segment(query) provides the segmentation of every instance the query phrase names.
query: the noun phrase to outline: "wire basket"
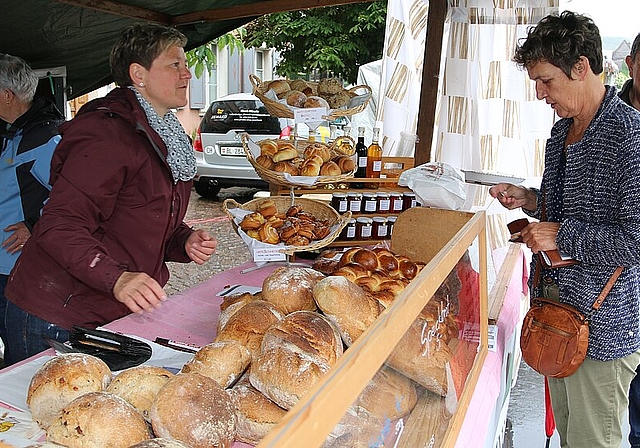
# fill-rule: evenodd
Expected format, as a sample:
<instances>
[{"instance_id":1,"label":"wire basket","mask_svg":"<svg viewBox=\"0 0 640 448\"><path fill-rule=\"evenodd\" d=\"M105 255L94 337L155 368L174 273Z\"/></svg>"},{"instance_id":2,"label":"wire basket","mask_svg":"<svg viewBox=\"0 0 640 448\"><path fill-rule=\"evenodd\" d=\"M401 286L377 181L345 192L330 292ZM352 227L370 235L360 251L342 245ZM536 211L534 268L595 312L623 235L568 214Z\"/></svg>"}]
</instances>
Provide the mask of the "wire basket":
<instances>
[{"instance_id":1,"label":"wire basket","mask_svg":"<svg viewBox=\"0 0 640 448\"><path fill-rule=\"evenodd\" d=\"M255 199L243 204L239 203L233 199L226 199L223 203L222 207L224 211L229 217L232 223L234 230L240 235L241 230L236 221L238 215L231 210L236 209L241 209L253 212L259 210L259 206L265 201L270 200L275 203L278 213L284 213L294 204L301 207L304 212L313 215L316 219L326 221L331 229L331 231L324 239L313 241L308 245L302 246L287 246L280 242L277 246L282 246L282 252L288 255L292 255L296 252L310 251L319 249L326 246L334 241L340 234L342 230L346 225L351 217L351 212L347 212L341 215L329 205L319 201L311 199L298 197L292 198L288 196L271 196L273 197Z\"/></svg>"},{"instance_id":2,"label":"wire basket","mask_svg":"<svg viewBox=\"0 0 640 448\"><path fill-rule=\"evenodd\" d=\"M276 117L294 119L294 110L285 103L269 98L265 95L269 89L268 82L262 82L260 78L253 74L249 74L249 79L253 86L253 94L261 100L270 114ZM347 117L364 111L368 104L371 97L372 91L370 87L366 85L358 85L344 91L351 97L358 97L362 100L356 105L348 108L330 109L326 119L328 121L332 121L342 117ZM307 84L317 86L317 82L307 82Z\"/></svg>"},{"instance_id":3,"label":"wire basket","mask_svg":"<svg viewBox=\"0 0 640 448\"><path fill-rule=\"evenodd\" d=\"M251 142L257 145L259 144L252 141L247 133L241 135L241 139L246 155L247 159L261 178L271 184L285 186L293 188L296 187L310 187L341 182L354 177L355 170L335 176L297 176L285 175L285 173L274 171L266 168L256 162L254 153L249 146ZM301 142L296 144L296 148L301 155L308 143Z\"/></svg>"}]
</instances>

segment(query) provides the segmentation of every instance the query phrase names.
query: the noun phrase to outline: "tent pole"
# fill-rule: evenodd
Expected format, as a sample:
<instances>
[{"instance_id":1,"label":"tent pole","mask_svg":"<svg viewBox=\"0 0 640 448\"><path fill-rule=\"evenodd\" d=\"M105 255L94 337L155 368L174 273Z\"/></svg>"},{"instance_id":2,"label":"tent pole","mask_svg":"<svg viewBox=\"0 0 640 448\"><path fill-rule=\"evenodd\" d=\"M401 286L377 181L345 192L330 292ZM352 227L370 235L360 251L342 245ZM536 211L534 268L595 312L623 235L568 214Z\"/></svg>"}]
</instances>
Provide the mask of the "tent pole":
<instances>
[{"instance_id":1,"label":"tent pole","mask_svg":"<svg viewBox=\"0 0 640 448\"><path fill-rule=\"evenodd\" d=\"M415 150L415 166L431 161L431 154L434 129L438 87L438 82L444 30L444 25L447 13L447 0L429 0L427 24L427 31L424 54L421 90L417 126L418 141Z\"/></svg>"}]
</instances>

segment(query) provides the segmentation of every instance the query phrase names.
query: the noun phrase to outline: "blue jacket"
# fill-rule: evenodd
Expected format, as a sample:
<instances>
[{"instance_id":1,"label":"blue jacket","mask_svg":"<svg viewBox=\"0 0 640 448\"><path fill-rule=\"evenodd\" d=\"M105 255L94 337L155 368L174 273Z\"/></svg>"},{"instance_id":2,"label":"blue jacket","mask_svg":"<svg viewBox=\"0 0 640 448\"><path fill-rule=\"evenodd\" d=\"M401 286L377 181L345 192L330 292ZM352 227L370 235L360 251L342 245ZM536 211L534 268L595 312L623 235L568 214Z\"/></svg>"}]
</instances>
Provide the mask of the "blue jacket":
<instances>
[{"instance_id":1,"label":"blue jacket","mask_svg":"<svg viewBox=\"0 0 640 448\"><path fill-rule=\"evenodd\" d=\"M49 194L49 184L50 164L53 152L60 139L57 126L65 119L51 102L40 97L36 97L31 108L11 125L2 127L0 162L0 229L2 233L1 242L11 234L3 230L9 225L23 221L31 231L38 220L43 206ZM0 249L0 274L8 275L20 253L10 254L5 249Z\"/></svg>"},{"instance_id":2,"label":"blue jacket","mask_svg":"<svg viewBox=\"0 0 640 448\"><path fill-rule=\"evenodd\" d=\"M541 188L545 195L547 220L561 223L556 242L559 249L581 261L580 265L542 272L544 276L554 277L557 281L561 300L586 313L617 266L624 266L624 270L601 307L592 318L587 356L602 362L624 357L640 349L640 113L629 107L617 96L614 87L607 87L605 98L581 140L569 146L564 160L564 143L573 119L561 119L554 125L545 149L545 167ZM538 190L538 209L531 215L540 218L542 199Z\"/></svg>"}]
</instances>

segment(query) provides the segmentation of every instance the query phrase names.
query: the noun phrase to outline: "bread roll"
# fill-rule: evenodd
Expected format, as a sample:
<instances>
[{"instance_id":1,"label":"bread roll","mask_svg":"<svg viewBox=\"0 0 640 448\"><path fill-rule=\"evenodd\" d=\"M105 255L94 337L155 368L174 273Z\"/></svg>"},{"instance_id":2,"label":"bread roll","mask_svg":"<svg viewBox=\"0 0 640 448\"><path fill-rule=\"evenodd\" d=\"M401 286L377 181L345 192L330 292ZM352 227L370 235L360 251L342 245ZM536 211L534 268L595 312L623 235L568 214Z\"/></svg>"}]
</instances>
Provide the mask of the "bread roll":
<instances>
[{"instance_id":1,"label":"bread roll","mask_svg":"<svg viewBox=\"0 0 640 448\"><path fill-rule=\"evenodd\" d=\"M269 244L276 244L280 242L280 237L278 232L269 222L265 222L259 230L260 241Z\"/></svg>"},{"instance_id":2,"label":"bread roll","mask_svg":"<svg viewBox=\"0 0 640 448\"><path fill-rule=\"evenodd\" d=\"M274 91L278 98L284 98L287 92L291 90L289 83L285 80L274 80L268 83L268 88Z\"/></svg>"},{"instance_id":3,"label":"bread roll","mask_svg":"<svg viewBox=\"0 0 640 448\"><path fill-rule=\"evenodd\" d=\"M258 156L255 160L256 163L260 166L264 168L269 170L273 170L274 164L274 163L271 157L263 154L263 155Z\"/></svg>"},{"instance_id":4,"label":"bread roll","mask_svg":"<svg viewBox=\"0 0 640 448\"><path fill-rule=\"evenodd\" d=\"M122 398L110 393L102 392L90 392L75 399L62 409L53 421L47 430L47 441L55 443L71 448L127 448L151 437L146 420L135 408Z\"/></svg>"},{"instance_id":5,"label":"bread roll","mask_svg":"<svg viewBox=\"0 0 640 448\"><path fill-rule=\"evenodd\" d=\"M151 409L151 421L154 433L159 437L179 440L194 448L229 447L235 439L236 429L236 422L235 409L230 398L223 388L216 381L197 373L183 373L172 377L159 392Z\"/></svg>"},{"instance_id":6,"label":"bread roll","mask_svg":"<svg viewBox=\"0 0 640 448\"><path fill-rule=\"evenodd\" d=\"M265 221L265 219L260 213L256 212L252 212L252 213L245 215L239 225L240 228L245 231L250 230L256 230L260 228Z\"/></svg>"},{"instance_id":7,"label":"bread roll","mask_svg":"<svg viewBox=\"0 0 640 448\"><path fill-rule=\"evenodd\" d=\"M341 174L342 172L338 165L334 162L330 161L323 164L320 170L320 175L327 176L336 176Z\"/></svg>"},{"instance_id":8,"label":"bread roll","mask_svg":"<svg viewBox=\"0 0 640 448\"><path fill-rule=\"evenodd\" d=\"M210 378L217 382L223 388L227 388L237 381L248 366L251 360L251 355L248 349L243 345L236 341L230 340L218 341L205 345L195 354L193 358L182 367L181 373L198 373Z\"/></svg>"},{"instance_id":9,"label":"bread roll","mask_svg":"<svg viewBox=\"0 0 640 448\"><path fill-rule=\"evenodd\" d=\"M27 394L27 403L31 412L33 419L41 428L46 429L59 412L63 408L76 398L90 392L103 391L109 385L112 375L108 366L100 359L90 355L78 353L60 354L49 360L35 373L30 382Z\"/></svg>"},{"instance_id":10,"label":"bread roll","mask_svg":"<svg viewBox=\"0 0 640 448\"><path fill-rule=\"evenodd\" d=\"M293 164L289 161L282 161L275 163L273 167L273 171L287 173L291 175L299 175L299 169Z\"/></svg>"},{"instance_id":11,"label":"bread roll","mask_svg":"<svg viewBox=\"0 0 640 448\"><path fill-rule=\"evenodd\" d=\"M279 150L277 143L273 140L268 139L259 142L260 150L261 150L260 154L265 155L271 157Z\"/></svg>"},{"instance_id":12,"label":"bread roll","mask_svg":"<svg viewBox=\"0 0 640 448\"><path fill-rule=\"evenodd\" d=\"M308 82L302 79L294 79L296 80L291 80L289 83L292 90L302 91L306 89L310 86Z\"/></svg>"},{"instance_id":13,"label":"bread roll","mask_svg":"<svg viewBox=\"0 0 640 448\"><path fill-rule=\"evenodd\" d=\"M227 391L231 398L236 410L237 422L237 433L236 440L253 445L257 445L263 437L275 427L285 415L286 411L267 398L267 397L252 386L249 381L248 376L244 376L233 388Z\"/></svg>"},{"instance_id":14,"label":"bread roll","mask_svg":"<svg viewBox=\"0 0 640 448\"><path fill-rule=\"evenodd\" d=\"M149 439L145 441L136 444L128 448L190 448L189 446L180 441L176 440L161 438L155 438L153 439Z\"/></svg>"},{"instance_id":15,"label":"bread roll","mask_svg":"<svg viewBox=\"0 0 640 448\"><path fill-rule=\"evenodd\" d=\"M306 158L300 169L300 175L305 176L317 176L320 174L320 170L323 162L321 156L313 156L310 158Z\"/></svg>"},{"instance_id":16,"label":"bread roll","mask_svg":"<svg viewBox=\"0 0 640 448\"><path fill-rule=\"evenodd\" d=\"M277 207L274 201L270 199L266 199L258 204L258 212L268 219L269 218L277 213Z\"/></svg>"},{"instance_id":17,"label":"bread roll","mask_svg":"<svg viewBox=\"0 0 640 448\"><path fill-rule=\"evenodd\" d=\"M335 95L343 90L343 86L340 80L336 78L322 78L318 84L318 95Z\"/></svg>"},{"instance_id":18,"label":"bread roll","mask_svg":"<svg viewBox=\"0 0 640 448\"><path fill-rule=\"evenodd\" d=\"M286 102L289 106L301 108L304 107L307 97L302 91L292 90L286 94Z\"/></svg>"},{"instance_id":19,"label":"bread roll","mask_svg":"<svg viewBox=\"0 0 640 448\"><path fill-rule=\"evenodd\" d=\"M112 381L107 388L106 391L114 394L124 399L133 406L136 410L142 414L145 419L149 420L149 412L152 404L158 392L173 375L173 373L164 368L153 366L145 366L141 365L121 371Z\"/></svg>"},{"instance_id":20,"label":"bread roll","mask_svg":"<svg viewBox=\"0 0 640 448\"><path fill-rule=\"evenodd\" d=\"M289 266L285 266L277 269L271 274L264 279L262 287L262 295L263 299L274 304L280 310L286 315L296 311L302 310L315 311L316 307L312 292L314 286L317 280L309 271L311 269Z\"/></svg>"},{"instance_id":21,"label":"bread roll","mask_svg":"<svg viewBox=\"0 0 640 448\"><path fill-rule=\"evenodd\" d=\"M335 162L338 166L340 169L342 173L348 173L356 169L355 161L351 158L353 157L348 156L344 155L346 156L341 156L337 158L336 158Z\"/></svg>"},{"instance_id":22,"label":"bread roll","mask_svg":"<svg viewBox=\"0 0 640 448\"><path fill-rule=\"evenodd\" d=\"M304 108L329 108L329 105L327 101L323 98L319 96L317 96L311 95L313 96L308 96L307 99L304 104Z\"/></svg>"},{"instance_id":23,"label":"bread roll","mask_svg":"<svg viewBox=\"0 0 640 448\"><path fill-rule=\"evenodd\" d=\"M247 303L231 316L217 334L216 341L236 341L247 348L252 358L256 358L259 355L263 337L268 328L283 318L283 314L278 309L275 305L264 300L258 300Z\"/></svg>"},{"instance_id":24,"label":"bread roll","mask_svg":"<svg viewBox=\"0 0 640 448\"><path fill-rule=\"evenodd\" d=\"M329 147L322 143L316 142L307 146L304 151L303 154L305 158L310 158L315 155L321 156L322 163L328 162L331 158L331 152Z\"/></svg>"},{"instance_id":25,"label":"bread roll","mask_svg":"<svg viewBox=\"0 0 640 448\"><path fill-rule=\"evenodd\" d=\"M375 320L379 314L379 305L360 287L341 276L330 276L318 281L313 290L313 295L316 302L321 311L336 325L345 344L349 347Z\"/></svg>"},{"instance_id":26,"label":"bread roll","mask_svg":"<svg viewBox=\"0 0 640 448\"><path fill-rule=\"evenodd\" d=\"M325 97L325 98L329 104L332 109L337 109L341 107L348 106L351 100L351 96L347 92L343 91L335 94L336 95L332 95Z\"/></svg>"},{"instance_id":27,"label":"bread roll","mask_svg":"<svg viewBox=\"0 0 640 448\"><path fill-rule=\"evenodd\" d=\"M277 163L278 162L292 160L298 156L296 149L290 144L287 145L278 150L278 152L272 156L272 160Z\"/></svg>"}]
</instances>

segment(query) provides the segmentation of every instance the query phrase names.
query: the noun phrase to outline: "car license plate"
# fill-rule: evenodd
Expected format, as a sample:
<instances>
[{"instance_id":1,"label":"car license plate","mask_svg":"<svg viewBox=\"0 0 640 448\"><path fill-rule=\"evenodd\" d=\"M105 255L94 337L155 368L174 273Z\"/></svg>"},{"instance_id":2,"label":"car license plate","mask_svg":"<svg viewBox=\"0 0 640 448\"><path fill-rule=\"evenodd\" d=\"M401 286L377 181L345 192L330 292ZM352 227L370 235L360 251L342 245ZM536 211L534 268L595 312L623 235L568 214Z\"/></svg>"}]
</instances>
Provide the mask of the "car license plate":
<instances>
[{"instance_id":1,"label":"car license plate","mask_svg":"<svg viewBox=\"0 0 640 448\"><path fill-rule=\"evenodd\" d=\"M230 156L244 156L245 154L244 149L241 147L221 146L220 149L220 153L221 155Z\"/></svg>"}]
</instances>

